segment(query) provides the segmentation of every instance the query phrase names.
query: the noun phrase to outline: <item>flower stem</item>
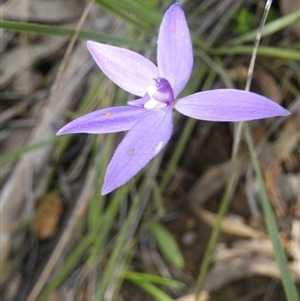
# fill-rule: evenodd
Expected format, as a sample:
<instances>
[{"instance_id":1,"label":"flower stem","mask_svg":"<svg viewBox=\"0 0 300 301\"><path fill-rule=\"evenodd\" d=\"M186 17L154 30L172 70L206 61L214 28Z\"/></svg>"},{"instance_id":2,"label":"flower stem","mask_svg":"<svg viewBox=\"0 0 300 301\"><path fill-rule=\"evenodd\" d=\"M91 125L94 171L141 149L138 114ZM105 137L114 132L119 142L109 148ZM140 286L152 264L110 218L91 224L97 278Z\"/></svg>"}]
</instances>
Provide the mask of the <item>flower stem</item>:
<instances>
[{"instance_id":1,"label":"flower stem","mask_svg":"<svg viewBox=\"0 0 300 301\"><path fill-rule=\"evenodd\" d=\"M223 219L227 211L233 191L234 191L236 182L236 174L238 163L238 158L236 155L233 159L228 180L225 189L218 212L216 224L214 225L203 260L201 267L200 272L196 286L196 296L195 300L198 300L200 293L204 286L206 276L208 269L214 250L216 244L218 239Z\"/></svg>"}]
</instances>

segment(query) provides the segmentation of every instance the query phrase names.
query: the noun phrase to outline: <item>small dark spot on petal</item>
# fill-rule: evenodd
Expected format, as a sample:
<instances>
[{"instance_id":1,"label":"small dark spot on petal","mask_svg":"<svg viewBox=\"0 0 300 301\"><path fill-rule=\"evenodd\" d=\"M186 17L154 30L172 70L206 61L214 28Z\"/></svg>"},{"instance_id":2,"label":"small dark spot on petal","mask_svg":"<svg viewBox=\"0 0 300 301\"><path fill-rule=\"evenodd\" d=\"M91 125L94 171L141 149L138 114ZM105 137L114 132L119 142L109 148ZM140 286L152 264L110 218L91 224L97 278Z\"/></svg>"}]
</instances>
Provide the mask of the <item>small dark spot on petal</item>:
<instances>
[{"instance_id":1,"label":"small dark spot on petal","mask_svg":"<svg viewBox=\"0 0 300 301\"><path fill-rule=\"evenodd\" d=\"M129 154L133 156L135 153L135 148L131 148L129 151Z\"/></svg>"}]
</instances>

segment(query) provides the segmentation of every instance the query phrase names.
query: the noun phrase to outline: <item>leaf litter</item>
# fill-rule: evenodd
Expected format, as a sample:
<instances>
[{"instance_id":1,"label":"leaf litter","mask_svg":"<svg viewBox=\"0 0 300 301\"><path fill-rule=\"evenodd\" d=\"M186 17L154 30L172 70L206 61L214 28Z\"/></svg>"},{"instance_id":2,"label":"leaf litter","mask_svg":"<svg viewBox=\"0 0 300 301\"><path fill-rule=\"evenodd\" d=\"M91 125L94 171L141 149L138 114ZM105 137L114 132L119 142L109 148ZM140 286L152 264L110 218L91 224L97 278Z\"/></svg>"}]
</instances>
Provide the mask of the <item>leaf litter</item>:
<instances>
[{"instance_id":1,"label":"leaf litter","mask_svg":"<svg viewBox=\"0 0 300 301\"><path fill-rule=\"evenodd\" d=\"M91 226L89 210L94 197L99 204L99 214L109 204L95 196L94 189L100 196L97 169L105 154L100 151L94 167L89 166L93 151L87 156L79 150L102 141L87 142L85 136L78 136L61 147L63 160L57 158L57 150L51 145L35 152L25 153L17 160L11 161L2 178L1 205L1 240L3 283L1 292L6 300L35 300L59 271L65 261ZM227 124L208 124L199 121L195 127L165 192L152 192L149 204L137 220L140 227L129 236L137 244L127 262L119 262L118 267L159 274L184 282L188 286L183 290L162 289L175 299L193 292L200 262L203 256L211 227L214 223L221 196L227 180L233 128ZM20 52L11 59L15 68L7 68L2 83L3 96L14 96L14 102L5 102L1 109L1 114L14 110L5 120L1 133L3 137L1 149L5 151L40 142L53 138L55 132L66 120L65 113L68 117L82 99L89 83L95 78L85 46L78 42L71 53L59 87L55 94L42 95L37 101L26 102L22 110L12 106L32 97L40 91L50 90L54 72L61 59L61 52L66 42L55 38L50 43L48 38L36 41L31 45L24 45L14 33L4 50L2 58L12 56L12 44ZM280 278L270 242L264 228L255 178L248 180L249 162L246 147L242 144L240 169L232 204L225 219L220 240L214 253L212 265L206 280L204 300L239 300L243 298L262 298L273 281ZM255 143L261 145L260 160L268 191L280 229L282 242L289 257L289 268L295 281L299 281L299 244L300 240L299 219L300 119L299 104L289 117L276 126L276 119L250 123ZM95 262L98 271L86 268L87 249L74 267L68 272L67 281L53 290L52 299L59 300L69 295L73 301L78 295L84 300L91 300L97 291L97 282L103 275L114 246L116 236L122 225L122 219L118 224L116 216L102 251ZM289 81L299 93L297 76L287 64L258 57L253 86L257 91L288 107L300 102L286 84L278 80L278 72L282 77L289 73ZM175 239L181 250L185 261L185 267L181 270L174 268L161 254L149 232L149 223L152 219L161 222ZM230 56L224 57L224 65L229 76L234 83L243 87L248 58ZM41 75L46 79L21 94L18 74L26 71L27 77L31 77L30 72L36 72L35 64L46 64L46 57L48 65ZM157 167L157 179L159 180L167 167L180 134L180 129L188 122L182 116L177 123L175 135ZM118 296L124 300L154 300L140 288L133 287L128 282L120 283L121 287ZM215 26L210 17L217 6L217 2L210 2L206 9L205 0L198 8L206 12L199 28L205 37ZM53 205L53 211L47 210L34 217L40 199L59 188L59 204ZM42 20L51 24L75 21L82 6L74 4L74 15L61 15L60 19L44 19L43 15L28 17L28 21ZM286 300L278 280L271 288L268 300ZM274 42L267 39L262 42L277 45L284 39L294 40L292 32L280 32L274 35ZM20 125L20 130L28 134L14 134L12 123L34 117L34 123L26 127ZM126 25L117 19L111 28L111 34L124 34ZM192 13L193 3L189 1L184 11L191 12L189 27L198 22L197 13ZM124 220L132 203L130 198L122 200L128 205L120 205L119 219L122 215ZM28 51L32 55L25 66L18 58ZM72 176L72 182L67 181L70 165L78 169ZM219 13L231 6L233 1L228 1L219 8ZM25 17L15 10L13 19L22 21ZM259 221L253 218L253 205L257 209ZM89 25L98 13L94 8L92 19L86 20ZM101 99L95 95L94 101L102 108ZM76 277L80 285L75 287L70 280ZM247 190L253 191L254 199L248 197ZM146 265L142 259L144 254L149 254ZM43 52L32 51L41 44ZM252 9L250 2L246 1L244 6ZM154 263L159 257L161 269ZM31 229L35 222L38 234ZM112 285L110 289L118 290L118 285ZM50 226L46 223L54 219L55 223ZM274 13L279 14L278 8L274 5ZM258 286L257 296L252 295ZM73 164L80 159L83 164ZM23 142L20 135L27 136ZM111 23L111 13L107 15ZM151 181L155 183L155 173ZM220 85L217 80L213 86Z\"/></svg>"}]
</instances>

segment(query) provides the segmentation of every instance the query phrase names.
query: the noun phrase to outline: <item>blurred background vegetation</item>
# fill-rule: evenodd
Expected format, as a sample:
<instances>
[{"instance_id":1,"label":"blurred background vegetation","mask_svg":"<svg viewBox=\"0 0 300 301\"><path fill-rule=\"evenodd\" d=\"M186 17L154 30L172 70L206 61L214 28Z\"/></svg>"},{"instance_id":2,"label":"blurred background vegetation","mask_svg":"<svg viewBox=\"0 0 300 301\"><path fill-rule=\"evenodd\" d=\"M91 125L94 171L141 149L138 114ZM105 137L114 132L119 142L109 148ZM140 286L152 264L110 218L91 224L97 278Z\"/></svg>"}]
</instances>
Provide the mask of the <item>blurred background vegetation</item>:
<instances>
[{"instance_id":1,"label":"blurred background vegetation","mask_svg":"<svg viewBox=\"0 0 300 301\"><path fill-rule=\"evenodd\" d=\"M291 111L290 117L255 121L244 125L241 143L236 137L234 124L198 121L174 114L174 134L166 149L131 181L108 196L99 195L105 170L114 150L124 134L55 136L56 131L65 123L81 115L106 106L123 105L133 98L106 78L90 57L85 45L87 39L133 49L155 62L157 32L164 12L174 2L165 0L96 0L89 2L78 0L8 0L1 3L1 248L1 293L3 301L68 300L192 301L197 299L202 301L233 300L296 301L299 297L300 259L300 130L299 63L300 10L299 1L273 1L264 28L252 78L251 90L269 97ZM193 41L195 61L192 77L182 95L222 87L245 89L253 46L265 8L265 1L239 0L178 0L185 12ZM238 155L232 157L233 144L239 145Z\"/></svg>"}]
</instances>

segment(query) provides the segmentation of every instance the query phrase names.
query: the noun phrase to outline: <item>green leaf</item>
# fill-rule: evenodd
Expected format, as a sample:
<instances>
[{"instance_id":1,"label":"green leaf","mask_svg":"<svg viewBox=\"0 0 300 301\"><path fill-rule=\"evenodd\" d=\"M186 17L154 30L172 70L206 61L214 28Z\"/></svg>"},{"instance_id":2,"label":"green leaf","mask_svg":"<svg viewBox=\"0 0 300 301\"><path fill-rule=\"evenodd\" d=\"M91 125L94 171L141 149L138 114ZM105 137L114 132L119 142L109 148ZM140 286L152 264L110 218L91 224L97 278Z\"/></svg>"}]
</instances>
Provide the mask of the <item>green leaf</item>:
<instances>
[{"instance_id":1,"label":"green leaf","mask_svg":"<svg viewBox=\"0 0 300 301\"><path fill-rule=\"evenodd\" d=\"M259 56L276 57L274 58L289 59L300 60L300 56L299 51L274 47L266 46L262 46L258 48L257 55ZM210 54L225 55L231 54L229 55L236 54L246 54L251 55L253 51L253 47L251 46L238 46L236 47L223 47L216 49L209 49L206 51Z\"/></svg>"},{"instance_id":2,"label":"green leaf","mask_svg":"<svg viewBox=\"0 0 300 301\"><path fill-rule=\"evenodd\" d=\"M0 24L0 28L2 28L18 32L22 32L31 33L49 36L58 36L62 37L69 38L74 34L75 30L71 28L67 28L59 26L45 25L37 24L35 23L17 22L1 20ZM114 36L97 32L84 31L80 31L78 37L79 40L91 40L99 42L103 42L113 44L120 46L124 46L124 45L132 47L136 49L148 49L153 48L148 44L136 41L131 41L124 38Z\"/></svg>"},{"instance_id":3,"label":"green leaf","mask_svg":"<svg viewBox=\"0 0 300 301\"><path fill-rule=\"evenodd\" d=\"M142 281L134 279L130 279L131 283L132 282L148 293L150 295L154 297L156 299L154 300L163 301L172 301L174 300L157 287L147 281Z\"/></svg>"},{"instance_id":4,"label":"green leaf","mask_svg":"<svg viewBox=\"0 0 300 301\"><path fill-rule=\"evenodd\" d=\"M249 127L247 123L243 123L243 128L247 143L250 153L251 159L254 169L259 186L261 202L263 210L268 233L272 242L276 260L281 274L281 279L285 292L288 301L294 301L299 300L297 294L297 290L294 282L291 276L288 271L288 261L284 250L281 244L280 239L278 228L266 189L265 184L254 147Z\"/></svg>"},{"instance_id":5,"label":"green leaf","mask_svg":"<svg viewBox=\"0 0 300 301\"><path fill-rule=\"evenodd\" d=\"M54 144L58 139L56 136L55 138L45 141L33 145L27 146L25 146L16 150L6 153L2 154L0 157L0 162L3 163L10 160L16 159L24 154L26 154L27 153L51 144Z\"/></svg>"},{"instance_id":6,"label":"green leaf","mask_svg":"<svg viewBox=\"0 0 300 301\"><path fill-rule=\"evenodd\" d=\"M143 30L149 31L153 30L153 25L157 27L160 23L162 18L162 12L158 10L155 6L151 5L148 1L134 0L136 1L128 0L97 0L96 2L99 6L122 19L134 25Z\"/></svg>"},{"instance_id":7,"label":"green leaf","mask_svg":"<svg viewBox=\"0 0 300 301\"><path fill-rule=\"evenodd\" d=\"M158 284L176 288L179 289L183 289L185 286L185 284L181 282L171 279L164 278L160 276L151 274L136 272L130 271L126 271L124 275L124 278L128 280L135 281L139 281L150 282Z\"/></svg>"},{"instance_id":8,"label":"green leaf","mask_svg":"<svg viewBox=\"0 0 300 301\"><path fill-rule=\"evenodd\" d=\"M300 17L300 10L296 11L269 23L265 25L265 26L262 32L262 37L270 35L275 33L280 30L285 28L291 24L295 21ZM249 32L232 40L225 44L235 44L235 45L247 42L254 41L256 37L258 29Z\"/></svg>"},{"instance_id":9,"label":"green leaf","mask_svg":"<svg viewBox=\"0 0 300 301\"><path fill-rule=\"evenodd\" d=\"M250 30L251 26L252 22L253 24L254 15L249 10L244 8L236 12L233 17L234 18L236 22L236 26L233 29L234 32L238 34L244 33Z\"/></svg>"},{"instance_id":10,"label":"green leaf","mask_svg":"<svg viewBox=\"0 0 300 301\"><path fill-rule=\"evenodd\" d=\"M173 266L177 268L182 269L185 265L183 256L181 252L177 243L170 232L160 223L156 222L152 222L150 226L150 230L156 241L158 247L160 251L168 262Z\"/></svg>"}]
</instances>

